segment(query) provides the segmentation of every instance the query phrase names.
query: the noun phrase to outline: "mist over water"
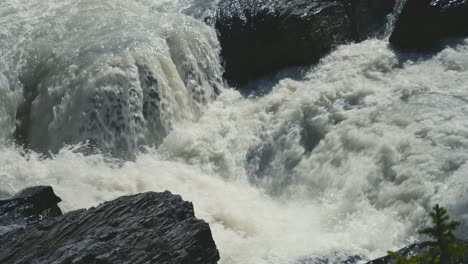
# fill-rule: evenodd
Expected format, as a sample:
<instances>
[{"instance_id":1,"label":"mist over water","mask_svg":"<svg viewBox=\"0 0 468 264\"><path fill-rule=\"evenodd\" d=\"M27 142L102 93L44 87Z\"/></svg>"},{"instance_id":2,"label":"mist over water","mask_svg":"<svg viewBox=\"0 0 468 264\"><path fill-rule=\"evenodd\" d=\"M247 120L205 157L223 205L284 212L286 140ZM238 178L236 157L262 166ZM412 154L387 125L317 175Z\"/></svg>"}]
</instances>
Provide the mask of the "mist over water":
<instances>
[{"instance_id":1,"label":"mist over water","mask_svg":"<svg viewBox=\"0 0 468 264\"><path fill-rule=\"evenodd\" d=\"M93 206L121 195L150 191L170 190L193 202L197 216L209 222L221 255L221 263L296 263L309 257L359 255L372 259L417 239L416 227L424 223L427 210L436 202L446 206L453 217L462 222L459 235L467 234L468 174L468 40L459 40L433 56L398 53L389 48L386 40L371 40L339 47L299 80L284 78L272 87L258 87L271 92L264 95L246 97L228 87L223 87L219 48L214 30L196 19L204 16L214 6L215 1L34 1L8 0L0 5L0 196L11 194L25 187L41 184L51 184L64 201L61 205L66 211ZM34 151L26 151L12 143L15 137L21 137Z\"/></svg>"}]
</instances>

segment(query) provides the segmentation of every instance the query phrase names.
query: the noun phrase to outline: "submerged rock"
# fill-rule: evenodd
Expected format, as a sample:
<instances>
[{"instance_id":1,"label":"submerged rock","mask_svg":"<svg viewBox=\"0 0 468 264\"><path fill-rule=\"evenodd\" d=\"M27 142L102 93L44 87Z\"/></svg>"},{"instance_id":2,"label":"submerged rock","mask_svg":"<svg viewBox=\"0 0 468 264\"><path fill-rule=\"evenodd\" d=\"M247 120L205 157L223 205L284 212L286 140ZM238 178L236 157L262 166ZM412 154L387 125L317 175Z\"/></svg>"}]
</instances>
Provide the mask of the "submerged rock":
<instances>
[{"instance_id":1,"label":"submerged rock","mask_svg":"<svg viewBox=\"0 0 468 264\"><path fill-rule=\"evenodd\" d=\"M24 226L36 223L49 218L63 215L57 204L62 200L56 196L51 186L38 186L25 189L21 191L17 194L7 199L0 199L0 226L4 226L3 230L7 230L6 226Z\"/></svg>"},{"instance_id":2,"label":"submerged rock","mask_svg":"<svg viewBox=\"0 0 468 264\"><path fill-rule=\"evenodd\" d=\"M390 41L395 47L408 50L417 50L421 51L434 50L438 49L440 44L440 40L445 37L451 37L468 36L468 0L408 0L398 18L391 36Z\"/></svg>"},{"instance_id":3,"label":"submerged rock","mask_svg":"<svg viewBox=\"0 0 468 264\"><path fill-rule=\"evenodd\" d=\"M356 264L361 263L365 260L364 259L363 257L357 255L351 256L341 253L337 252L334 253L326 256L317 257L305 258L297 261L298 264L331 264L329 263L338 264Z\"/></svg>"},{"instance_id":4,"label":"submerged rock","mask_svg":"<svg viewBox=\"0 0 468 264\"><path fill-rule=\"evenodd\" d=\"M218 31L218 36L222 49L221 53L225 66L225 77L231 85L242 85L249 81L274 72L282 68L290 66L309 65L315 63L336 46L350 41L361 40L377 34L382 31L387 20L387 15L392 12L395 0L315 0L311 1L303 0L221 0L218 5L218 10L215 16L209 19Z\"/></svg>"},{"instance_id":5,"label":"submerged rock","mask_svg":"<svg viewBox=\"0 0 468 264\"><path fill-rule=\"evenodd\" d=\"M0 263L135 263L197 263L204 264L217 263L219 255L208 224L195 218L192 203L183 201L181 197L166 191L162 193L153 192L130 196L125 196L91 209L74 211L55 218L50 218L28 227L9 232L0 237Z\"/></svg>"}]
</instances>

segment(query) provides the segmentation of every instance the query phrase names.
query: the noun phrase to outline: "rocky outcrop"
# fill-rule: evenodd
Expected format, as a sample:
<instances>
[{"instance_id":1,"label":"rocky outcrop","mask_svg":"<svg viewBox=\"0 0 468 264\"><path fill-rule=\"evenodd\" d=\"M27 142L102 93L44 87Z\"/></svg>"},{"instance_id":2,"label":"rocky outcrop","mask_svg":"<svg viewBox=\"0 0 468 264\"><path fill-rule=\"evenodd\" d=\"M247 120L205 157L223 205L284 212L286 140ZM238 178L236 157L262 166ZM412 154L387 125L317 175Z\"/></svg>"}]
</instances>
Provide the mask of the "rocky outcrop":
<instances>
[{"instance_id":1,"label":"rocky outcrop","mask_svg":"<svg viewBox=\"0 0 468 264\"><path fill-rule=\"evenodd\" d=\"M57 204L62 200L56 196L52 188L48 186L38 186L25 189L10 198L0 200L0 226L24 226L36 223L49 218L63 215Z\"/></svg>"},{"instance_id":2,"label":"rocky outcrop","mask_svg":"<svg viewBox=\"0 0 468 264\"><path fill-rule=\"evenodd\" d=\"M292 0L221 0L218 5L218 10L215 16L209 19L218 31L218 35L222 50L221 54L225 64L225 77L231 85L240 85L288 66L309 65L315 63L335 47L350 41L361 40L377 34L382 31L387 20L387 15L392 12L395 0Z\"/></svg>"},{"instance_id":3,"label":"rocky outcrop","mask_svg":"<svg viewBox=\"0 0 468 264\"><path fill-rule=\"evenodd\" d=\"M404 248L403 248L396 252L408 258L409 258L420 254L426 252L432 247L433 243L429 242L421 242L423 243L419 243L413 244ZM396 264L395 260L388 256L384 256L384 257L368 262L367 264ZM457 264L468 263L468 254L465 258L454 261L452 264ZM467 244L467 242L464 243Z\"/></svg>"},{"instance_id":4,"label":"rocky outcrop","mask_svg":"<svg viewBox=\"0 0 468 264\"><path fill-rule=\"evenodd\" d=\"M92 209L74 211L58 217L46 219L30 226L12 231L0 236L0 263L79 263L83 264L96 263L196 263L204 264L217 263L219 256L208 224L195 218L192 203L183 201L181 197L168 192L158 193L151 192L138 195L122 197Z\"/></svg>"},{"instance_id":5,"label":"rocky outcrop","mask_svg":"<svg viewBox=\"0 0 468 264\"><path fill-rule=\"evenodd\" d=\"M225 77L231 84L238 85L257 78L262 75L271 73L283 67L308 64L317 62L322 56L328 52L337 44L344 43L352 38L350 21L346 14L345 6L338 1L314 2L303 0L296 1L242 0L226 0L219 3L219 9L216 19L215 26L219 34L219 38L222 50L221 54L225 64Z\"/></svg>"},{"instance_id":6,"label":"rocky outcrop","mask_svg":"<svg viewBox=\"0 0 468 264\"><path fill-rule=\"evenodd\" d=\"M441 39L447 37L468 36L468 0L408 0L398 18L393 32L390 38L390 42L396 47L401 49L422 51L437 50L440 46Z\"/></svg>"}]
</instances>

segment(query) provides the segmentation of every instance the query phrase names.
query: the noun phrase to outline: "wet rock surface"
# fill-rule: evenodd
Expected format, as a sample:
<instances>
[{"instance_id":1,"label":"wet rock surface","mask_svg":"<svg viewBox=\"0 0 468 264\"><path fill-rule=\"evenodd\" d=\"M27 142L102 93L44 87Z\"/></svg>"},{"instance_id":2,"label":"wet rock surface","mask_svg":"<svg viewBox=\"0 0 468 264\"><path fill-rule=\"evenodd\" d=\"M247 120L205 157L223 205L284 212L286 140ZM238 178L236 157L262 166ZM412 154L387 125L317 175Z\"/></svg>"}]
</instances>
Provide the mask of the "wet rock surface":
<instances>
[{"instance_id":1,"label":"wet rock surface","mask_svg":"<svg viewBox=\"0 0 468 264\"><path fill-rule=\"evenodd\" d=\"M0 263L154 263L197 263L204 264L217 263L219 256L208 224L194 217L194 209L191 203L183 201L181 197L166 191L162 193L153 192L130 196L125 196L91 209L74 211L58 217L46 219L38 223L6 233L0 237Z\"/></svg>"},{"instance_id":2,"label":"wet rock surface","mask_svg":"<svg viewBox=\"0 0 468 264\"><path fill-rule=\"evenodd\" d=\"M24 226L36 223L43 220L62 215L62 213L58 205L62 200L55 194L51 186L38 186L25 189L21 191L17 194L9 198L4 199L0 199L0 226L6 227L7 226Z\"/></svg>"},{"instance_id":3,"label":"wet rock surface","mask_svg":"<svg viewBox=\"0 0 468 264\"><path fill-rule=\"evenodd\" d=\"M406 4L397 20L394 30L390 38L390 42L396 47L402 49L420 51L438 50L440 48L440 40L446 37L455 37L468 36L468 0L407 0Z\"/></svg>"},{"instance_id":4,"label":"wet rock surface","mask_svg":"<svg viewBox=\"0 0 468 264\"><path fill-rule=\"evenodd\" d=\"M280 0L276 1L264 0L221 0L218 5L218 10L214 16L208 19L209 23L215 26L222 49L221 53L225 67L225 77L231 85L239 86L264 75L270 74L282 68L292 66L309 65L316 62L338 45L381 34L387 20L387 15L392 12L395 1L367 0Z\"/></svg>"},{"instance_id":5,"label":"wet rock surface","mask_svg":"<svg viewBox=\"0 0 468 264\"><path fill-rule=\"evenodd\" d=\"M347 16L345 6L339 1L276 1L260 0L256 1L246 0L226 0L219 3L219 9L215 19L215 24L222 49L221 54L225 64L225 77L231 85L240 85L264 75L269 74L284 67L299 65L305 65L317 62L322 56L330 51L335 45L346 42L352 39L351 22Z\"/></svg>"}]
</instances>

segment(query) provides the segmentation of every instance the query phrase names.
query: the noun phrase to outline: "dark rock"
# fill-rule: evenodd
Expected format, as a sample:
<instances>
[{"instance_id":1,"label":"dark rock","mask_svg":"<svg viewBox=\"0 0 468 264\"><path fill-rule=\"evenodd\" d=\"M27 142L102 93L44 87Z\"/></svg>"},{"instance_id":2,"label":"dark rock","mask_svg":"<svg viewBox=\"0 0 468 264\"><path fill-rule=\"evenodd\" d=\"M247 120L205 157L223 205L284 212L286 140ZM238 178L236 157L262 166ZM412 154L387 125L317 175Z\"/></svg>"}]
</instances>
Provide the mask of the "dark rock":
<instances>
[{"instance_id":1,"label":"dark rock","mask_svg":"<svg viewBox=\"0 0 468 264\"><path fill-rule=\"evenodd\" d=\"M420 254L426 252L432 247L433 243L431 242L424 242L420 243L416 243L401 249L396 252L406 257L407 258L409 258ZM395 260L388 256L384 256L384 257L368 262L367 264L396 264ZM465 258L457 260L452 262L452 264L461 264L468 263L468 254ZM464 243L468 245L468 241Z\"/></svg>"},{"instance_id":2,"label":"dark rock","mask_svg":"<svg viewBox=\"0 0 468 264\"><path fill-rule=\"evenodd\" d=\"M192 203L183 201L181 197L168 192L160 193L151 193L122 197L88 210L78 210L52 219L48 219L28 227L10 232L0 237L0 263L79 263L83 264L94 263L175 263L197 263L204 264L217 263L219 256L208 224L195 218Z\"/></svg>"},{"instance_id":3,"label":"dark rock","mask_svg":"<svg viewBox=\"0 0 468 264\"><path fill-rule=\"evenodd\" d=\"M346 0L348 11L348 16L350 17L352 24L353 32L355 40L360 41L372 37L379 37L384 35L388 21L388 17L393 11L395 6L396 0Z\"/></svg>"},{"instance_id":4,"label":"dark rock","mask_svg":"<svg viewBox=\"0 0 468 264\"><path fill-rule=\"evenodd\" d=\"M315 63L338 44L344 43L352 39L351 23L348 17L343 3L336 1L317 1L297 0L287 1L251 0L222 0L219 4L219 8L215 20L215 26L219 34L219 38L222 50L221 54L225 64L225 77L231 85L243 84L248 81L273 72L284 67Z\"/></svg>"},{"instance_id":5,"label":"dark rock","mask_svg":"<svg viewBox=\"0 0 468 264\"><path fill-rule=\"evenodd\" d=\"M390 38L390 43L396 47L401 49L423 51L437 50L440 46L441 39L445 37L453 37L468 36L468 0L408 0L398 18L393 32Z\"/></svg>"},{"instance_id":6,"label":"dark rock","mask_svg":"<svg viewBox=\"0 0 468 264\"><path fill-rule=\"evenodd\" d=\"M438 9L440 14L440 19L443 36L468 36L468 0L433 0L432 5Z\"/></svg>"},{"instance_id":7,"label":"dark rock","mask_svg":"<svg viewBox=\"0 0 468 264\"><path fill-rule=\"evenodd\" d=\"M45 219L62 215L61 211L57 204L62 200L55 195L51 186L38 186L36 187L28 188L23 190L14 196L9 198L0 200L0 226L24 226L36 223Z\"/></svg>"},{"instance_id":8,"label":"dark rock","mask_svg":"<svg viewBox=\"0 0 468 264\"><path fill-rule=\"evenodd\" d=\"M267 0L221 0L218 5L218 10L214 17L208 19L209 23L213 24L217 30L222 50L221 54L225 65L225 77L231 85L241 85L282 68L292 66L310 65L316 62L338 45L376 35L383 30L388 15L392 12L395 0L281 0L274 1Z\"/></svg>"},{"instance_id":9,"label":"dark rock","mask_svg":"<svg viewBox=\"0 0 468 264\"><path fill-rule=\"evenodd\" d=\"M438 21L438 11L430 5L431 0L408 0L397 20L393 31L390 38L390 42L396 47L403 49L428 50L436 48L441 37L441 29Z\"/></svg>"}]
</instances>

